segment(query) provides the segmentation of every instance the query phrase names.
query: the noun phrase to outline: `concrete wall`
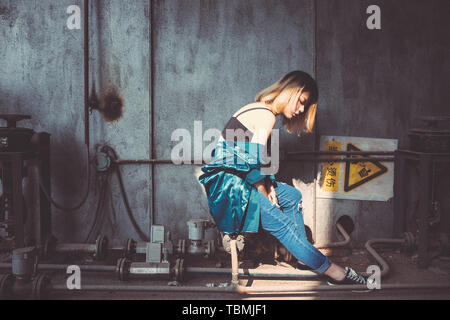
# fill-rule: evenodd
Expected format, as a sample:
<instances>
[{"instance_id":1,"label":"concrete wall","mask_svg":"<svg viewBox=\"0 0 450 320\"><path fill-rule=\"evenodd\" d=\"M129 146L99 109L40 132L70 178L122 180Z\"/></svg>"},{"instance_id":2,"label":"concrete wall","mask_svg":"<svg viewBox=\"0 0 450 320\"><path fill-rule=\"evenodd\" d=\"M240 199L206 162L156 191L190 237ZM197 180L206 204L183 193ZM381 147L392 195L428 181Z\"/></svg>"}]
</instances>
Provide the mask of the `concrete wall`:
<instances>
[{"instance_id":1,"label":"concrete wall","mask_svg":"<svg viewBox=\"0 0 450 320\"><path fill-rule=\"evenodd\" d=\"M1 55L0 104L2 113L20 113L32 115L32 119L19 125L51 133L52 195L55 201L67 207L72 207L81 202L87 186L86 151L84 142L83 53L83 30L69 30L66 25L69 14L65 12L70 5L78 5L83 11L83 1L0 1L2 44ZM106 143L115 149L119 157L132 159L149 158L149 18L149 1L135 1L131 4L120 1L90 1L90 80L100 100L109 87L115 87L125 102L123 117L118 121L107 124L96 110L91 114L91 159L95 154L95 145ZM95 220L95 213L99 196L98 177L92 171L90 194L85 204L77 211L67 213L53 207L53 232L60 241L84 241ZM149 233L150 170L147 166L121 168L132 210L142 229ZM121 243L128 237L138 238L129 221L118 189L117 178L114 174L110 181L111 195L105 199L104 212L98 219L103 222L99 232ZM29 200L35 204L37 192L33 192L35 198Z\"/></svg>"},{"instance_id":2,"label":"concrete wall","mask_svg":"<svg viewBox=\"0 0 450 320\"><path fill-rule=\"evenodd\" d=\"M210 128L221 130L234 111L252 100L255 94L289 71L300 68L318 77L320 101L316 134L298 138L281 131L281 145L286 151L314 149L318 135L336 135L399 139L401 148L407 145L407 130L414 115L447 113L449 62L447 58L450 50L446 0L422 1L418 0L376 1L382 11L382 31L366 29L366 8L373 2L356 0L340 1L336 0L168 1L137 0L133 2L90 0L90 82L100 100L110 87L114 87L124 100L124 114L117 122L106 122L95 109L90 118L92 157L97 145L107 144L115 149L120 159L149 159L153 142L156 158L170 158L170 150L177 142L171 141L171 133L178 128L189 129L194 139L194 121L202 121L202 132ZM0 73L0 112L30 114L34 118L20 125L51 133L53 195L56 201L68 207L80 202L86 187L86 153L84 147L83 74L83 30L67 30L67 6L75 4L83 10L83 1L14 1L0 0L0 32L2 37ZM186 222L191 218L208 217L208 206L202 187L197 181L200 166L191 165L179 166L156 164L153 178L150 165L125 165L121 170L132 211L142 230L148 235L152 215L154 224L164 224L176 239L188 237ZM338 239L332 226L341 213L351 216L357 226L353 236L358 242L373 237L390 236L392 228L393 203L341 200L326 201L315 198L313 163L283 163L277 178L294 185L303 192L305 207L305 221L320 243ZM85 205L77 212L67 213L53 208L53 231L61 241L84 241L92 226L99 196L98 175L92 172L92 190ZM127 237L139 238L128 219L114 174L109 182L111 194L106 200L99 232L114 240L112 244L122 244ZM29 197L30 204L37 202L36 189ZM155 183L155 199L151 199L152 178ZM150 136L153 110L154 136Z\"/></svg>"},{"instance_id":3,"label":"concrete wall","mask_svg":"<svg viewBox=\"0 0 450 320\"><path fill-rule=\"evenodd\" d=\"M154 8L154 89L155 130L156 158L168 159L173 146L180 143L171 141L171 134L175 129L184 128L190 131L194 143L194 121L201 121L201 134L211 127L221 131L231 115L242 106L252 101L257 92L279 79L283 74L295 69L302 69L313 73L313 6L311 1L277 1L273 0L257 1L188 1L156 1ZM169 226L179 237L188 237L186 222L192 218L209 218L209 210L203 187L197 182L201 166L185 166L159 165L155 167L156 197L155 223ZM292 178L312 178L312 164L306 169L293 164L284 168L284 179L292 183ZM280 137L283 148L313 148L312 137L304 140L289 136L284 131ZM309 199L308 214L313 215L313 184L302 186L305 197ZM210 141L204 141L203 148L208 145ZM198 159L202 155L194 155Z\"/></svg>"},{"instance_id":4,"label":"concrete wall","mask_svg":"<svg viewBox=\"0 0 450 320\"><path fill-rule=\"evenodd\" d=\"M403 149L408 148L408 129L417 124L415 118L422 115L449 115L448 101L450 97L448 88L450 41L448 35L450 24L448 17L450 5L445 1L359 1L318 0L317 6L317 80L321 91L320 98L320 110L318 114L318 132L322 135L331 135L361 137L395 139L399 139L399 148ZM341 215L349 215L355 223L355 231L351 238L361 242L374 237L392 237L393 209L393 198L386 202L368 201L317 199L316 222L317 242L325 242L337 239L334 224ZM381 30L369 30L366 26L366 7L376 3L381 9ZM413 167L406 174L411 177L410 189L419 189L414 177L418 174ZM417 194L418 190L411 190L410 196ZM408 203L409 210L414 207L415 203Z\"/></svg>"}]
</instances>

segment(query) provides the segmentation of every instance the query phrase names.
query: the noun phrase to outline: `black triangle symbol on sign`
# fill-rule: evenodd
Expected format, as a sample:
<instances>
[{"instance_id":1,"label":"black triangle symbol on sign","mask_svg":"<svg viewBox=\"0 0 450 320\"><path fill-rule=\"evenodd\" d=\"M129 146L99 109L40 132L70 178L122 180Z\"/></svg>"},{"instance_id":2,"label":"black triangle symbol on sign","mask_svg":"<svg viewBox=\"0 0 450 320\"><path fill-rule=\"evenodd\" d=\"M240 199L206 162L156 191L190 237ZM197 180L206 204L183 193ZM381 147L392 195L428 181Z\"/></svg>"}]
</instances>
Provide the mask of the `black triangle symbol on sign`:
<instances>
[{"instance_id":1,"label":"black triangle symbol on sign","mask_svg":"<svg viewBox=\"0 0 450 320\"><path fill-rule=\"evenodd\" d=\"M380 170L373 174L366 177L351 185L349 185L350 169L350 165L358 162L357 160L346 162L345 170L344 189L345 192L348 192L374 179L387 172L389 170L377 160L363 161L365 162L369 162L373 164L380 169ZM363 151L351 143L350 143L347 143L347 151ZM361 156L349 156L356 158Z\"/></svg>"}]
</instances>

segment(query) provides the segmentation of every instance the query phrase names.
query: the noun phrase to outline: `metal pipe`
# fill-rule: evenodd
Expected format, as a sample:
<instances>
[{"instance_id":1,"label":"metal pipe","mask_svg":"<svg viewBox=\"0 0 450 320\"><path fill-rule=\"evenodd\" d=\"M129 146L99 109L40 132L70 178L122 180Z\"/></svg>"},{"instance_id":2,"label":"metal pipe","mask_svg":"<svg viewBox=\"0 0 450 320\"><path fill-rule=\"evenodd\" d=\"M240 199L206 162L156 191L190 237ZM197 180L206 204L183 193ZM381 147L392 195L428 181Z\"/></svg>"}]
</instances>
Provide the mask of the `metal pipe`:
<instances>
[{"instance_id":1,"label":"metal pipe","mask_svg":"<svg viewBox=\"0 0 450 320\"><path fill-rule=\"evenodd\" d=\"M308 270L302 271L297 270L299 269L286 269L282 271L276 268L264 269L260 270L258 269L254 269L238 268L236 273L240 276L260 277L264 277L297 278L317 278L322 277L321 275ZM213 268L191 267L187 267L185 270L186 273L214 274L230 274L233 270L229 268Z\"/></svg>"},{"instance_id":2,"label":"metal pipe","mask_svg":"<svg viewBox=\"0 0 450 320\"><path fill-rule=\"evenodd\" d=\"M89 244L71 243L73 244L66 243L62 243L64 244L59 244L55 245L54 252L61 253L82 253L95 254L97 251L97 245L95 244Z\"/></svg>"},{"instance_id":3,"label":"metal pipe","mask_svg":"<svg viewBox=\"0 0 450 320\"><path fill-rule=\"evenodd\" d=\"M149 8L149 15L150 19L149 24L149 60L150 70L149 74L150 88L149 92L150 114L150 154L151 158L156 158L155 137L155 93L155 57L154 52L155 44L154 46L155 38L155 21L154 17L155 7L154 1L150 1ZM151 168L151 202L150 223L150 227L155 224L155 215L156 206L155 202L156 194L155 187L156 189L155 176L155 167L153 162Z\"/></svg>"},{"instance_id":4,"label":"metal pipe","mask_svg":"<svg viewBox=\"0 0 450 320\"><path fill-rule=\"evenodd\" d=\"M323 249L332 248L343 247L349 244L351 239L350 238L350 237L343 227L340 223L337 223L336 226L338 230L344 238L344 241L336 242L328 244L322 245L320 245L314 246L318 249Z\"/></svg>"},{"instance_id":5,"label":"metal pipe","mask_svg":"<svg viewBox=\"0 0 450 320\"><path fill-rule=\"evenodd\" d=\"M285 159L285 161L313 161L322 162L345 162L352 161L356 162L367 161L375 161L373 160L385 162L394 161L394 157L371 157L349 158L336 158L314 157L301 157L294 159ZM114 163L119 165L134 164L173 164L173 161L170 159L140 159L136 160L113 160ZM200 160L195 160L195 159L191 161L186 163L182 163L179 165L198 165L202 164L203 165L208 163L203 160L200 164Z\"/></svg>"},{"instance_id":6,"label":"metal pipe","mask_svg":"<svg viewBox=\"0 0 450 320\"><path fill-rule=\"evenodd\" d=\"M390 155L394 156L394 151L295 151L293 152L286 152L286 155L311 155L309 154L318 155L384 155L388 156Z\"/></svg>"},{"instance_id":7,"label":"metal pipe","mask_svg":"<svg viewBox=\"0 0 450 320\"><path fill-rule=\"evenodd\" d=\"M232 269L232 284L234 285L238 285L238 274L239 276L238 269L238 258L237 253L236 240L234 239L233 238L230 242L231 255Z\"/></svg>"},{"instance_id":8,"label":"metal pipe","mask_svg":"<svg viewBox=\"0 0 450 320\"><path fill-rule=\"evenodd\" d=\"M141 285L107 285L85 284L76 292L83 291L117 291L140 292L191 292L226 293L249 294L274 293L304 293L309 292L332 291L372 290L363 285L349 285L331 286L327 285L307 286L267 286L247 287L241 286L213 287L191 286L163 286ZM384 284L380 290L393 290L422 289L429 289L450 290L450 284L437 283L437 284L427 283L421 284ZM50 284L47 289L55 291L69 291L66 284Z\"/></svg>"},{"instance_id":9,"label":"metal pipe","mask_svg":"<svg viewBox=\"0 0 450 320\"><path fill-rule=\"evenodd\" d=\"M372 246L372 245L377 244L399 244L403 245L406 241L403 239L385 239L382 238L378 239L372 239L367 241L365 245L366 250L367 250L372 257L376 260L379 265L380 263L381 272L380 276L382 277L387 275L389 272L389 266L385 260L376 252Z\"/></svg>"},{"instance_id":10,"label":"metal pipe","mask_svg":"<svg viewBox=\"0 0 450 320\"><path fill-rule=\"evenodd\" d=\"M104 272L115 272L116 270L116 266L98 265L77 265L79 266L81 271ZM37 266L37 270L40 271L66 271L69 265L71 264L38 264ZM0 263L0 269L9 269L13 268L11 263Z\"/></svg>"},{"instance_id":11,"label":"metal pipe","mask_svg":"<svg viewBox=\"0 0 450 320\"><path fill-rule=\"evenodd\" d=\"M90 138L89 129L89 0L84 0L84 113L85 135L85 143L89 151Z\"/></svg>"},{"instance_id":12,"label":"metal pipe","mask_svg":"<svg viewBox=\"0 0 450 320\"><path fill-rule=\"evenodd\" d=\"M349 158L324 158L318 157L314 158L310 157L301 157L299 158L294 159L288 158L290 159L285 159L285 161L293 161L300 162L304 161L319 162L361 162L372 161L389 162L394 161L394 157L371 157Z\"/></svg>"},{"instance_id":13,"label":"metal pipe","mask_svg":"<svg viewBox=\"0 0 450 320\"><path fill-rule=\"evenodd\" d=\"M142 159L140 160L113 160L113 163L120 165L131 164L171 164L173 163L172 160L168 159Z\"/></svg>"},{"instance_id":14,"label":"metal pipe","mask_svg":"<svg viewBox=\"0 0 450 320\"><path fill-rule=\"evenodd\" d=\"M370 157L348 158L315 157L310 157L288 158L284 161L296 161L339 162L344 162L353 161L357 162L366 161L378 161L387 162L394 161L394 157ZM138 159L116 160L112 162L118 165L137 164L174 164L171 159L156 159L153 158L149 159ZM324 155L368 155L370 154L387 155L393 154L393 152L380 152L376 153L364 152L342 152L337 151L333 152L311 152L297 153L299 152L288 153L288 155L307 155L311 154ZM201 159L194 159L186 163L182 163L179 165L204 165L208 163Z\"/></svg>"},{"instance_id":15,"label":"metal pipe","mask_svg":"<svg viewBox=\"0 0 450 320\"><path fill-rule=\"evenodd\" d=\"M306 286L286 286L268 286L246 287L240 286L236 289L238 293L244 294L267 293L299 293L304 292L327 291L343 291L364 290L368 290L372 291L377 289L370 289L365 285L346 285L332 286L328 285ZM439 284L426 283L422 284L383 284L379 290L388 289L446 289L450 289L450 283L446 284L439 283Z\"/></svg>"},{"instance_id":16,"label":"metal pipe","mask_svg":"<svg viewBox=\"0 0 450 320\"><path fill-rule=\"evenodd\" d=\"M274 268L261 270L255 269L238 268L237 272L239 276L261 277L300 278L318 278L322 276L309 270L301 271L295 269L291 269L280 271L280 269ZM227 268L214 268L192 267L185 268L185 273L214 274L220 274L227 275L231 273L233 269ZM81 271L104 272L116 272L116 266L100 265L78 265ZM69 265L61 264L40 264L36 267L38 271L66 271ZM11 263L0 263L0 269L11 269Z\"/></svg>"}]
</instances>

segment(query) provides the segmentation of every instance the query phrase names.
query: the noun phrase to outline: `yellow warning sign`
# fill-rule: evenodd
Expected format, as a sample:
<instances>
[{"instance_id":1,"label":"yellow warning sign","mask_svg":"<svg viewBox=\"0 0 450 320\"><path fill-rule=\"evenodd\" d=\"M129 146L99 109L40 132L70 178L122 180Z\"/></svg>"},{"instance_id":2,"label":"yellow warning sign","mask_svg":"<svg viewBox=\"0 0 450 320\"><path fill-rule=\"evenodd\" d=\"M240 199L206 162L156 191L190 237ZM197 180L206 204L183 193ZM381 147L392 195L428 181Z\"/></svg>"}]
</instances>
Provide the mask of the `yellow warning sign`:
<instances>
[{"instance_id":1,"label":"yellow warning sign","mask_svg":"<svg viewBox=\"0 0 450 320\"><path fill-rule=\"evenodd\" d=\"M322 185L322 190L330 192L338 192L339 183L340 163L338 162L327 162L324 164L324 168L323 177L324 177ZM342 146L341 142L335 141L325 141L325 151L341 151ZM338 155L333 157L339 157Z\"/></svg>"},{"instance_id":2,"label":"yellow warning sign","mask_svg":"<svg viewBox=\"0 0 450 320\"><path fill-rule=\"evenodd\" d=\"M349 192L358 187L380 176L388 171L388 169L378 161L374 160L359 162L357 161L358 157L364 157L357 155L352 155L351 158L355 158L355 161L346 162L345 172L344 187L344 192ZM347 143L347 151L362 151L357 147L351 143Z\"/></svg>"}]
</instances>

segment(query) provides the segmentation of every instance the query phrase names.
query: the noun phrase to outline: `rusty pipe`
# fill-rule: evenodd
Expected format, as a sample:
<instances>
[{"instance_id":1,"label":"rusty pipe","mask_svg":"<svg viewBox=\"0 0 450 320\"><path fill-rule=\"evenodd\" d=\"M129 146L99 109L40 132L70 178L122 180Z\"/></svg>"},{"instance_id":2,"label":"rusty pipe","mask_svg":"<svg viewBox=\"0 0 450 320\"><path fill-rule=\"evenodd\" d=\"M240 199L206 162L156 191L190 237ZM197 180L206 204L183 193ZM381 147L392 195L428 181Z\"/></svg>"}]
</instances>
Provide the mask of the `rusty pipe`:
<instances>
[{"instance_id":1,"label":"rusty pipe","mask_svg":"<svg viewBox=\"0 0 450 320\"><path fill-rule=\"evenodd\" d=\"M85 136L85 143L89 151L90 138L89 127L89 0L84 0L84 43L84 114Z\"/></svg>"},{"instance_id":2,"label":"rusty pipe","mask_svg":"<svg viewBox=\"0 0 450 320\"><path fill-rule=\"evenodd\" d=\"M116 270L116 266L96 265L76 265L81 268L80 269L81 271L102 272L115 272ZM71 265L69 264L38 264L37 267L37 271L62 271L66 272L67 268ZM12 268L12 264L10 263L0 263L0 269L7 269L11 270Z\"/></svg>"},{"instance_id":3,"label":"rusty pipe","mask_svg":"<svg viewBox=\"0 0 450 320\"><path fill-rule=\"evenodd\" d=\"M323 162L351 162L374 161L389 162L394 161L394 157L371 157L349 158L336 158L314 157L305 157L303 158L289 159L285 159L285 161L300 161ZM134 160L130 159L128 160L119 160L113 161L116 165L139 164L174 164L171 159L138 159ZM176 164L177 165L204 165L209 163L202 160L201 164L199 160L193 160L186 163Z\"/></svg>"},{"instance_id":4,"label":"rusty pipe","mask_svg":"<svg viewBox=\"0 0 450 320\"><path fill-rule=\"evenodd\" d=\"M296 151L292 152L286 152L286 155L338 155L379 155L392 156L394 155L394 151Z\"/></svg>"},{"instance_id":5,"label":"rusty pipe","mask_svg":"<svg viewBox=\"0 0 450 320\"><path fill-rule=\"evenodd\" d=\"M357 162L366 161L381 161L385 162L394 161L393 152L387 151L313 151L311 152L289 152L285 155L297 156L295 155L318 155L318 157L301 157L293 159L284 159L288 161L302 161L325 162L346 162L353 161ZM135 159L117 160L113 160L114 163L119 165L136 164L173 164L172 159L159 159L152 158L148 159ZM193 159L186 163L182 163L179 165L203 165L209 163L201 159ZM391 157L374 157L344 158L341 156L351 156L356 155L365 156L370 155L389 156ZM339 155L342 157L322 157L327 155Z\"/></svg>"},{"instance_id":6,"label":"rusty pipe","mask_svg":"<svg viewBox=\"0 0 450 320\"><path fill-rule=\"evenodd\" d=\"M95 254L97 251L97 245L95 244L70 243L63 243L61 244L56 244L53 250L53 252L60 253L80 253Z\"/></svg>"},{"instance_id":7,"label":"rusty pipe","mask_svg":"<svg viewBox=\"0 0 450 320\"><path fill-rule=\"evenodd\" d=\"M322 277L321 275L308 270L302 271L295 269L287 269L280 271L280 268L256 269L238 268L236 273L240 276L258 277L289 278L318 278ZM229 268L214 268L192 267L187 267L185 270L186 273L214 274L229 274L233 270Z\"/></svg>"},{"instance_id":8,"label":"rusty pipe","mask_svg":"<svg viewBox=\"0 0 450 320\"><path fill-rule=\"evenodd\" d=\"M285 278L320 278L321 275L308 270L300 271L296 269L291 269L280 271L280 268L273 268L260 270L256 269L238 268L237 272L239 276L260 277L262 278L267 277L278 278L276 277ZM202 274L215 274L224 275L232 273L232 269L228 268L215 268L193 267L185 267L185 273ZM81 271L98 272L116 272L116 266L102 265L78 265ZM65 272L70 264L37 264L37 271L63 271ZM11 263L0 263L0 269L11 269L12 267Z\"/></svg>"},{"instance_id":9,"label":"rusty pipe","mask_svg":"<svg viewBox=\"0 0 450 320\"><path fill-rule=\"evenodd\" d=\"M351 240L349 235L340 223L336 223L336 226L338 230L344 238L344 241L335 242L323 245L319 245L315 246L317 249L321 249L334 248L347 246L350 242L350 240Z\"/></svg>"},{"instance_id":10,"label":"rusty pipe","mask_svg":"<svg viewBox=\"0 0 450 320\"><path fill-rule=\"evenodd\" d=\"M386 276L389 272L390 270L389 266L385 260L378 254L372 246L372 245L377 244L398 244L402 245L406 242L405 241L404 239L389 239L382 238L378 239L372 239L367 241L365 245L365 247L368 252L376 261L380 266L381 270L381 272L380 276L382 277Z\"/></svg>"},{"instance_id":11,"label":"rusty pipe","mask_svg":"<svg viewBox=\"0 0 450 320\"><path fill-rule=\"evenodd\" d=\"M372 161L389 162L394 161L394 157L371 157L349 158L335 158L315 157L301 157L293 159L289 158L284 160L287 161L298 161L303 162L301 161L321 162L361 162Z\"/></svg>"},{"instance_id":12,"label":"rusty pipe","mask_svg":"<svg viewBox=\"0 0 450 320\"><path fill-rule=\"evenodd\" d=\"M237 253L236 240L234 239L233 238L230 242L231 255L232 269L232 285L238 286L238 274L239 276L238 267L238 257Z\"/></svg>"},{"instance_id":13,"label":"rusty pipe","mask_svg":"<svg viewBox=\"0 0 450 320\"><path fill-rule=\"evenodd\" d=\"M73 291L117 291L140 292L197 292L220 293L254 294L271 293L311 293L323 291L340 291L363 290L377 290L375 289L369 289L364 285L344 285L336 286L322 285L296 286L292 285L286 286L266 286L248 287L240 286L214 287L192 286L164 286L142 285L109 285L85 284L78 290ZM420 289L429 289L450 290L450 284L438 283L439 284L427 283L420 284L384 284L380 290L397 290ZM66 284L50 284L47 289L55 291L69 291Z\"/></svg>"}]
</instances>

